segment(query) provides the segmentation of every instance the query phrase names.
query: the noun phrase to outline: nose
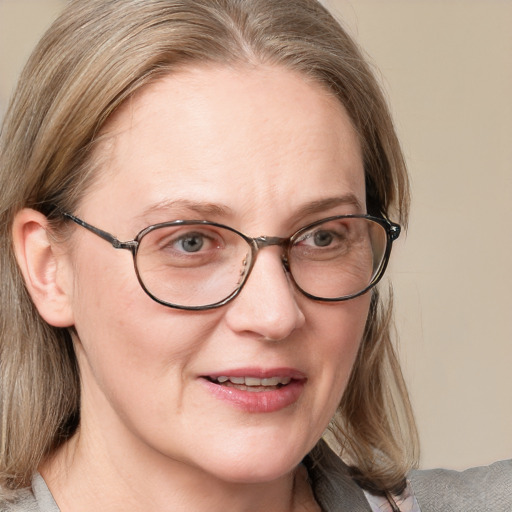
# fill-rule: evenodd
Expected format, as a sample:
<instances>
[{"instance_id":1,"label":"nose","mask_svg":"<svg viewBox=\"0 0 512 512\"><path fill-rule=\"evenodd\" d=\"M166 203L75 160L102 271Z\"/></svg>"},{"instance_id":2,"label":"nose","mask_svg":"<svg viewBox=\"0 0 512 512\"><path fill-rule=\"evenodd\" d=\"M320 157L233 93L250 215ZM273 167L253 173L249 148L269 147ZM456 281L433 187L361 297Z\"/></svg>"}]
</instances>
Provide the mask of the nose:
<instances>
[{"instance_id":1,"label":"nose","mask_svg":"<svg viewBox=\"0 0 512 512\"><path fill-rule=\"evenodd\" d=\"M254 336L260 339L275 341L284 340L294 331L305 324L305 316L296 300L297 294L284 269L281 257L281 249L277 247L270 247L259 252L252 271L238 297L233 300L227 307L225 319L230 329L235 332Z\"/></svg>"}]
</instances>

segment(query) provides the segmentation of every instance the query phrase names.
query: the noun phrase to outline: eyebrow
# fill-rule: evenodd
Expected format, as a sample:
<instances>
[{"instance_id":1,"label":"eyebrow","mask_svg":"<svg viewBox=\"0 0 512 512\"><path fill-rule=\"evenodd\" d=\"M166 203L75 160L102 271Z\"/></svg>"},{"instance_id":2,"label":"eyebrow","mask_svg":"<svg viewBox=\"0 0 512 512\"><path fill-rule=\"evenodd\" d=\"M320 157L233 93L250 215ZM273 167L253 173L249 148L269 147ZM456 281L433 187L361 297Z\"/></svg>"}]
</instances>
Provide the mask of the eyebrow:
<instances>
[{"instance_id":1,"label":"eyebrow","mask_svg":"<svg viewBox=\"0 0 512 512\"><path fill-rule=\"evenodd\" d=\"M194 213L198 215L197 220L203 219L214 216L219 217L229 217L234 215L233 209L226 205L208 202L199 202L183 199L177 200L165 200L150 206L143 211L142 214L137 216L137 219L146 219L147 215L162 213L167 213L174 210L182 210L187 214ZM312 215L338 207L347 205L356 207L357 213L364 212L363 206L354 194L349 193L342 196L338 196L311 201L303 205L295 212L294 217L298 215Z\"/></svg>"},{"instance_id":2,"label":"eyebrow","mask_svg":"<svg viewBox=\"0 0 512 512\"><path fill-rule=\"evenodd\" d=\"M177 200L165 200L150 206L143 211L137 218L143 219L147 217L148 215L158 213L165 213L174 210L186 210L187 212L196 213L199 215L198 219L210 216L222 216L226 217L234 214L233 213L232 209L225 205L215 203L203 202L199 202L183 199Z\"/></svg>"},{"instance_id":3,"label":"eyebrow","mask_svg":"<svg viewBox=\"0 0 512 512\"><path fill-rule=\"evenodd\" d=\"M358 213L362 212L364 211L364 207L354 194L348 193L350 194L317 200L307 203L300 208L298 212L306 215L310 215L318 213L341 206L355 206Z\"/></svg>"}]
</instances>

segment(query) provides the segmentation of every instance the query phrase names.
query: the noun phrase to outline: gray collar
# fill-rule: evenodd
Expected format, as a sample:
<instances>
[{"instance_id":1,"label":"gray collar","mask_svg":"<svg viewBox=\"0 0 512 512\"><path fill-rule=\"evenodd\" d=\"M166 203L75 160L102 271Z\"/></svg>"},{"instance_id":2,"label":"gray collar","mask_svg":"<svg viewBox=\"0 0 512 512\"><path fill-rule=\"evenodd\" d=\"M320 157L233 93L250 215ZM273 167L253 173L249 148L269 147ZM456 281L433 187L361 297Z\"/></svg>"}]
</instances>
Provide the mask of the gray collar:
<instances>
[{"instance_id":1,"label":"gray collar","mask_svg":"<svg viewBox=\"0 0 512 512\"><path fill-rule=\"evenodd\" d=\"M328 446L322 439L303 461L307 469L315 497L324 512L371 512L371 508L362 491L351 477L347 466Z\"/></svg>"}]
</instances>

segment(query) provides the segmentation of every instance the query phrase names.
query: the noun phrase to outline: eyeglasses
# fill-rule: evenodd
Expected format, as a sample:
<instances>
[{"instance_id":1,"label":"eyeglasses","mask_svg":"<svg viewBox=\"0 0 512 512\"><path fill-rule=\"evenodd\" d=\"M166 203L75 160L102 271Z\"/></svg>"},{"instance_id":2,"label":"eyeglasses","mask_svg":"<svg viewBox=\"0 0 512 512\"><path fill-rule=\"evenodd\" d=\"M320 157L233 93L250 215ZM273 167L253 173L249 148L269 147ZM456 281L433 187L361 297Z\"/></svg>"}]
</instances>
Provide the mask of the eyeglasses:
<instances>
[{"instance_id":1,"label":"eyeglasses","mask_svg":"<svg viewBox=\"0 0 512 512\"><path fill-rule=\"evenodd\" d=\"M325 218L301 228L288 238L264 236L252 238L228 226L209 221L179 220L152 225L140 231L133 240L123 242L109 233L95 227L66 212L64 216L107 241L116 249L126 249L132 253L136 275L144 291L155 301L169 307L188 310L207 310L225 305L238 295L247 281L256 260L258 251L268 246L282 247L282 265L301 294L314 300L331 302L348 300L361 295L377 284L383 275L389 259L392 243L400 234L400 226L385 219L366 215L347 215Z\"/></svg>"}]
</instances>

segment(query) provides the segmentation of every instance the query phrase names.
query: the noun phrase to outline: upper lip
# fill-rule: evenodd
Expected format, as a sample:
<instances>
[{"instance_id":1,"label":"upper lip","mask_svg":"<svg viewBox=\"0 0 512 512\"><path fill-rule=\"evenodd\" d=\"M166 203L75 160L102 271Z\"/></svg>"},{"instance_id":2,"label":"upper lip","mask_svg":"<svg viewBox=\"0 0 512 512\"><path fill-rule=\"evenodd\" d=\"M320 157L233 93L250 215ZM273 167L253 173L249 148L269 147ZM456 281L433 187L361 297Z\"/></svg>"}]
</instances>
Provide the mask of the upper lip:
<instances>
[{"instance_id":1,"label":"upper lip","mask_svg":"<svg viewBox=\"0 0 512 512\"><path fill-rule=\"evenodd\" d=\"M278 368L246 368L228 369L205 374L202 376L214 379L222 376L231 377L249 377L263 379L275 377L289 378L293 380L305 380L306 376L304 373L296 369L287 367L282 367Z\"/></svg>"}]
</instances>

